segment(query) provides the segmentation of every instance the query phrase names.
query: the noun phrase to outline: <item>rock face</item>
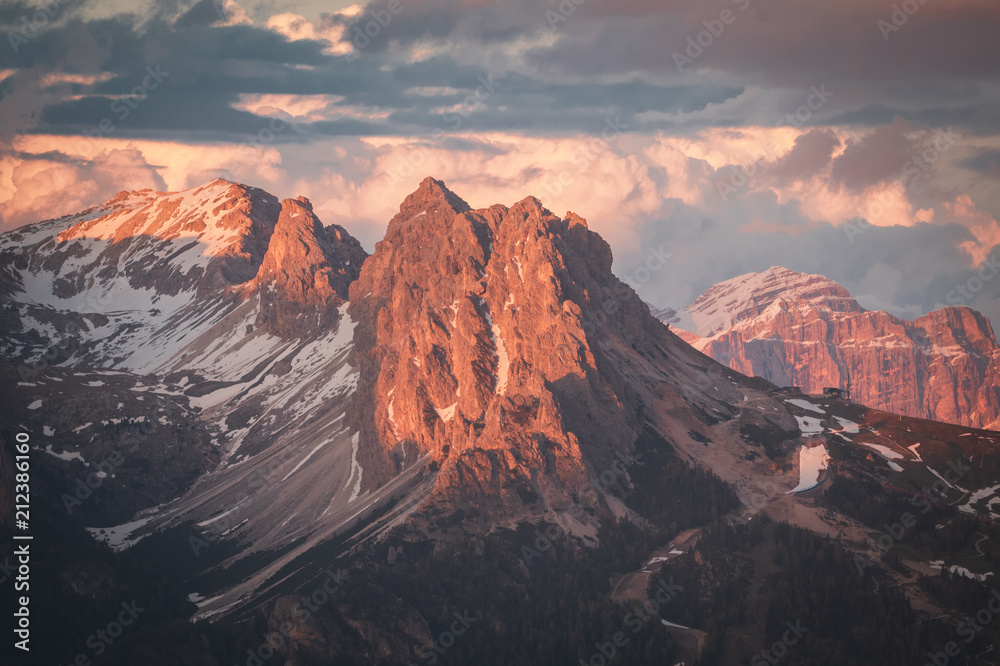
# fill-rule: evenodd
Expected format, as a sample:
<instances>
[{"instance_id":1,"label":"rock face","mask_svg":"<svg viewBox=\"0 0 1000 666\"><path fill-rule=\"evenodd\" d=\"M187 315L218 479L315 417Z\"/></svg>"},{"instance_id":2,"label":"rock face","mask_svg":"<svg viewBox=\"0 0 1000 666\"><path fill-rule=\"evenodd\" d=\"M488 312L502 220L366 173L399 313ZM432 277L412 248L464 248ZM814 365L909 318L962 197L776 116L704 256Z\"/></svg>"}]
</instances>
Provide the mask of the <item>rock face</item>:
<instances>
[{"instance_id":1,"label":"rock face","mask_svg":"<svg viewBox=\"0 0 1000 666\"><path fill-rule=\"evenodd\" d=\"M254 326L283 339L304 338L335 327L350 282L356 278L366 254L358 242L339 226L323 227L306 199L280 201L263 190L219 180L180 193L122 192L113 199L78 214L23 227L0 236L0 297L7 305L0 314L8 331L0 346L7 357L29 361L55 342L69 342L78 360L119 369L154 371L177 365L173 356L187 343L251 304L255 309L252 319L227 322L229 326L241 326L240 334L252 332Z\"/></svg>"},{"instance_id":2,"label":"rock face","mask_svg":"<svg viewBox=\"0 0 1000 666\"><path fill-rule=\"evenodd\" d=\"M260 296L262 307L256 322L278 336L301 333L307 329L315 332L330 328L339 315L337 308L347 300L349 284L355 280L367 255L360 243L339 226L325 228L313 212L311 203L303 197L284 200L265 255L251 287Z\"/></svg>"},{"instance_id":3,"label":"rock face","mask_svg":"<svg viewBox=\"0 0 1000 666\"><path fill-rule=\"evenodd\" d=\"M144 461L191 476L129 506L149 510L139 519L105 532L118 548L156 531L197 525L233 546L227 566L246 566L247 573L199 604L199 617L214 617L262 600L291 570L313 571L330 543L353 531L361 541L401 524L436 537L453 528L479 534L526 521L552 520L579 539L595 539L601 521L640 516L625 501L637 488L629 472L666 455L711 469L744 498L758 491L768 467L741 433L747 428L797 443L796 420L767 383L743 377L692 349L660 323L630 288L613 276L611 248L575 214L553 215L536 198L474 210L438 181L428 178L405 200L370 258L342 228L321 226L306 200L285 200L221 180L182 193L129 193L85 213L0 234L0 353L29 372L29 391L13 405L52 438L51 466L70 478L103 452L100 438L76 446L78 430L66 420L45 420L66 398L38 401L57 384L71 385L81 411L90 398L123 416L100 416L111 425L122 417L154 419L165 434L183 433L184 452L167 437ZM142 414L153 395L178 407ZM113 483L135 483L122 470ZM161 508L161 492L177 497Z\"/></svg>"},{"instance_id":4,"label":"rock face","mask_svg":"<svg viewBox=\"0 0 1000 666\"><path fill-rule=\"evenodd\" d=\"M607 509L582 498L577 492L619 455L631 455L637 434L646 426L642 409L671 393L673 401L714 406L714 400L698 392L686 365L671 366L667 350L685 347L657 323L637 296L611 273L611 248L576 215L555 216L532 196L514 205L473 210L438 181L427 179L404 203L349 292L361 375L351 422L359 432L366 483L381 484L424 456L440 467L434 497L451 503L473 501L479 511L504 517L554 511L582 520L577 511ZM664 366L678 383L690 383L691 394L682 398L662 384ZM647 376L650 393L625 379ZM686 403L689 417L698 408ZM703 379L714 371L702 367Z\"/></svg>"},{"instance_id":5,"label":"rock face","mask_svg":"<svg viewBox=\"0 0 1000 666\"><path fill-rule=\"evenodd\" d=\"M659 311L656 315L700 351L744 374L759 376L779 385L795 385L815 394L825 387L846 388L850 381L853 400L871 407L910 416L982 428L1000 429L1000 349L989 321L982 314L965 307L948 307L908 322L881 311L866 311L839 285L821 276L801 274L776 266L762 273L744 275L713 286L681 312Z\"/></svg>"},{"instance_id":6,"label":"rock face","mask_svg":"<svg viewBox=\"0 0 1000 666\"><path fill-rule=\"evenodd\" d=\"M50 272L54 273L51 292L58 300L75 299L100 285L106 288L102 294L110 301L116 288L151 289L166 297L194 289L206 294L251 279L259 266L281 209L275 196L254 188L218 180L184 192L168 193L150 191L122 192L107 202L76 215L26 226L4 235L1 246L5 265L12 261L24 277Z\"/></svg>"}]
</instances>

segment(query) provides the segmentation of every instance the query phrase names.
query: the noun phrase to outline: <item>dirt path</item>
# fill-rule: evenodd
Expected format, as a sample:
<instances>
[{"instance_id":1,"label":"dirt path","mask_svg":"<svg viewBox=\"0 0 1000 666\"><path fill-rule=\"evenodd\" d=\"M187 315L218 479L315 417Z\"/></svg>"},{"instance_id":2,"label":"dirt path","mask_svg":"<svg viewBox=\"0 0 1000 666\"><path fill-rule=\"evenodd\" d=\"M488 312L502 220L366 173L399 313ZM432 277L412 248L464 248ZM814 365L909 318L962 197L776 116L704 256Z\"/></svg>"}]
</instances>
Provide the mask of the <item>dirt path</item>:
<instances>
[{"instance_id":1,"label":"dirt path","mask_svg":"<svg viewBox=\"0 0 1000 666\"><path fill-rule=\"evenodd\" d=\"M698 527L680 533L669 544L654 551L640 570L624 574L613 583L610 595L613 601L621 604L631 600L641 602L645 600L646 591L649 585L652 575L658 571L660 563L674 559L689 552L695 545L702 532Z\"/></svg>"},{"instance_id":2,"label":"dirt path","mask_svg":"<svg viewBox=\"0 0 1000 666\"><path fill-rule=\"evenodd\" d=\"M977 541L974 545L976 549L980 556L985 556L986 554L981 550L980 545L981 543L989 538L988 536L978 532L974 533L982 538Z\"/></svg>"}]
</instances>

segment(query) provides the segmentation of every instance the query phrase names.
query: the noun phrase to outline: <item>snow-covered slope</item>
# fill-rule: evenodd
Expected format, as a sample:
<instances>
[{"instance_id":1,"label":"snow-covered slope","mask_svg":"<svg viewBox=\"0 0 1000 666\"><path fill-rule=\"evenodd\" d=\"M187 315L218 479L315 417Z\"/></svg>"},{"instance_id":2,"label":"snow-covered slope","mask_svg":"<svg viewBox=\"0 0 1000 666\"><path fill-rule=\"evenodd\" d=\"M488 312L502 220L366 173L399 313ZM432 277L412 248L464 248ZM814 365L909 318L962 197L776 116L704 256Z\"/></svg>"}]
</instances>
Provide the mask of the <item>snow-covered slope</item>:
<instances>
[{"instance_id":1,"label":"snow-covered slope","mask_svg":"<svg viewBox=\"0 0 1000 666\"><path fill-rule=\"evenodd\" d=\"M29 368L33 386L68 367L117 381L92 381L86 389L114 405L114 391L130 393L119 401L120 419L136 420L152 398L177 402L209 435L220 463L192 487L174 487L175 501L148 511L120 529L105 529L104 536L121 546L132 544L153 530L188 521L209 531L225 524L226 537L243 544L237 559L280 548L293 539L306 549L335 532L378 498L359 494L364 469L357 461L357 436L344 425L349 399L359 380L353 355L354 323L346 312L346 291L366 256L357 241L339 227L323 228L306 199L280 201L260 190L219 180L181 193L127 192L84 213L25 227L0 236L0 297L5 325L0 341L2 356ZM248 592L243 587L202 604L206 614ZM94 455L85 447L58 455L65 462ZM144 482L121 471L107 484Z\"/></svg>"},{"instance_id":2,"label":"snow-covered slope","mask_svg":"<svg viewBox=\"0 0 1000 666\"><path fill-rule=\"evenodd\" d=\"M745 274L712 286L687 307L679 311L660 311L661 319L684 330L705 338L730 330L743 321L777 312L776 304L783 302L806 304L836 312L864 312L862 308L843 287L823 276L798 273L782 267L773 267L763 272Z\"/></svg>"}]
</instances>

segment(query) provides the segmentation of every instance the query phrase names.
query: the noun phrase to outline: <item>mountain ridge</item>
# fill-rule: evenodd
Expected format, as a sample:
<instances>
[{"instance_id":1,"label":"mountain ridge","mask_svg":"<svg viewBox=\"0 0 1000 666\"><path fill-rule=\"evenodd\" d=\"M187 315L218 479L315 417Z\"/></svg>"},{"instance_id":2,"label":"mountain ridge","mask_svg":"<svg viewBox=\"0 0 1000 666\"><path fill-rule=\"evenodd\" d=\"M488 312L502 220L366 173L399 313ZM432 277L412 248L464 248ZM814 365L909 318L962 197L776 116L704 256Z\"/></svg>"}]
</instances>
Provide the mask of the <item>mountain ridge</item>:
<instances>
[{"instance_id":1,"label":"mountain ridge","mask_svg":"<svg viewBox=\"0 0 1000 666\"><path fill-rule=\"evenodd\" d=\"M739 373L703 355L655 318L633 290L614 275L611 247L576 214L555 215L534 197L474 210L442 182L429 177L405 198L370 257L343 227L324 227L306 199L279 199L246 186L217 181L180 193L129 193L100 209L0 237L0 302L3 387L0 432L31 431L34 471L47 480L34 500L56 524L113 547L124 560L167 573L196 632L281 630L288 661L326 663L345 655L391 664L410 663L455 608L479 607L484 621L475 628L508 652L529 649L516 635L550 620L552 604L568 601L572 620L554 636L562 654L574 655L579 625L594 621L596 636L617 622L621 603L643 600L655 574L692 568L691 585L711 584L711 597L668 611L677 626L650 639L667 664L705 656L714 622L759 633L720 608L731 576L753 578L753 563L725 545L760 529L779 536L790 529L836 551L841 568L869 552L869 531L850 516L855 498L880 498L887 510L932 486L968 521L993 518L1000 470L986 452L998 442L987 433L884 413L832 397L812 398ZM827 302L839 318L861 317L838 288L806 278L807 309L780 295L778 273L762 280L747 304L729 294L726 308L703 307L704 320L752 325L763 313L785 319ZM945 329L926 344L967 344L968 313L956 312L934 324ZM337 600L304 617L293 610L328 586L337 582ZM880 589L898 593L892 566L878 567ZM739 614L750 619L777 599L765 593ZM956 465L965 470L960 489L940 479ZM501 604L482 604L481 584L489 584ZM171 653L169 628L152 643ZM55 293L68 272L78 290ZM478 637L453 658L465 664ZM535 615L524 617L524 600L536 602ZM151 233L131 239L120 226ZM9 473L9 460L0 455L0 478ZM72 560L62 574L75 581Z\"/></svg>"},{"instance_id":2,"label":"mountain ridge","mask_svg":"<svg viewBox=\"0 0 1000 666\"><path fill-rule=\"evenodd\" d=\"M820 393L826 386L846 389L849 383L855 400L872 407L911 416L992 429L1000 429L1000 389L995 380L1000 372L1000 348L989 320L968 307L949 306L907 322L886 312L864 310L841 285L821 276L806 275L775 266L766 272L746 274L714 285L682 311L660 310L654 313L694 347L737 371L762 377L779 385L801 386L808 393Z\"/></svg>"}]
</instances>

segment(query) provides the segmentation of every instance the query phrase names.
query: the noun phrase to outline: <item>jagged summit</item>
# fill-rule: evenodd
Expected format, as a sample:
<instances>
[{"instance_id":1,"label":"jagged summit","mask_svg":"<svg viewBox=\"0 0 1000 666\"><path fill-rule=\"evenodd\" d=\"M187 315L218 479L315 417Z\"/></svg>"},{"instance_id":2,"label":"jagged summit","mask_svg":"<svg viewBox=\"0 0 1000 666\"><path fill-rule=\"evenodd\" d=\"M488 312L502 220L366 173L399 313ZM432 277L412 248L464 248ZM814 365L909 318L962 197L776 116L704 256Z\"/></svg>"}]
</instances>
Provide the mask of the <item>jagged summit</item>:
<instances>
[{"instance_id":1,"label":"jagged summit","mask_svg":"<svg viewBox=\"0 0 1000 666\"><path fill-rule=\"evenodd\" d=\"M58 328L81 343L79 353L90 361L131 368L151 368L166 362L193 339L209 333L235 311L251 318L243 328L256 326L282 337L303 336L308 328L332 326L366 255L360 244L341 227L324 228L305 197L282 201L255 187L217 179L181 192L127 191L81 213L22 227L0 235L0 295L41 321L59 320ZM30 331L12 328L13 338L25 334L17 354L32 354ZM100 343L102 326L120 333ZM252 299L253 314L243 312L243 305Z\"/></svg>"},{"instance_id":2,"label":"jagged summit","mask_svg":"<svg viewBox=\"0 0 1000 666\"><path fill-rule=\"evenodd\" d=\"M696 354L669 372L686 389L683 399L668 387L640 398L623 378L643 375L689 348L658 324L632 290L613 276L611 247L576 215L556 216L533 196L508 207L500 204L472 211L440 182L429 178L408 198L350 289L350 314L356 322L355 345L360 365L360 381L349 423L359 432L359 461L365 472L362 489L379 485L428 458L440 467L434 498L475 497L483 516L508 518L559 508L580 525L591 522L575 492L594 472L611 464L614 454L628 455L645 421L640 404L652 405L672 394L684 404L716 404L697 387L712 371L709 366L694 372ZM585 510L607 512L608 506L591 498Z\"/></svg>"},{"instance_id":3,"label":"jagged summit","mask_svg":"<svg viewBox=\"0 0 1000 666\"><path fill-rule=\"evenodd\" d=\"M406 197L399 209L400 213L398 217L405 219L410 219L422 213L434 213L442 210L451 213L461 213L470 210L469 205L445 186L445 182L429 177L423 180L415 191Z\"/></svg>"},{"instance_id":4,"label":"jagged summit","mask_svg":"<svg viewBox=\"0 0 1000 666\"><path fill-rule=\"evenodd\" d=\"M265 325L270 332L281 335L301 333L304 327L314 325L322 329L328 327L337 318L337 308L347 300L349 284L356 279L366 255L359 242L337 225L325 228L313 212L311 203L304 197L282 200L281 210L261 265L250 287L257 291L261 300L261 311L257 318L257 325Z\"/></svg>"},{"instance_id":5,"label":"jagged summit","mask_svg":"<svg viewBox=\"0 0 1000 666\"><path fill-rule=\"evenodd\" d=\"M556 216L535 198L473 210L439 181L428 179L406 199L370 258L344 228L323 226L306 198L279 200L263 191L219 181L181 193L128 192L109 206L0 237L0 340L4 357L33 370L31 381L6 381L17 422L32 425L46 451L33 460L48 478L85 478L116 443L110 439L120 421L154 424L158 431L102 482L101 496L120 498L110 519L102 502L90 502L92 535L120 548L170 535L200 535L194 557L200 596L196 618L214 620L262 608L275 619L339 555L392 540L385 563L414 566L415 542L469 543L527 523L556 523L572 548L599 545L603 527L624 521L676 532L672 512L679 493L716 475L749 507L762 497L795 520L793 491L817 469L806 469L802 435L835 428L844 448L848 422L860 425L862 408L788 400L771 385L725 368L677 338L612 271L612 250L578 215ZM844 293L820 281L775 269L753 280L749 295L722 288L729 312L764 311L741 319L733 336L748 334L755 322L778 322L804 334L849 318L856 337L878 323L876 313L835 312L816 303L843 304ZM922 344L962 345L976 323L968 311L954 311L931 326L951 330ZM919 450L900 464L923 466L938 449L921 436ZM53 363L36 363L67 337L77 343ZM697 496L725 511L733 499L719 489ZM798 287L802 302L779 296L778 283ZM155 494L139 492L153 475L158 482ZM865 459L840 451L837 463ZM799 519L815 526L822 513ZM212 556L197 558L207 544Z\"/></svg>"}]
</instances>

